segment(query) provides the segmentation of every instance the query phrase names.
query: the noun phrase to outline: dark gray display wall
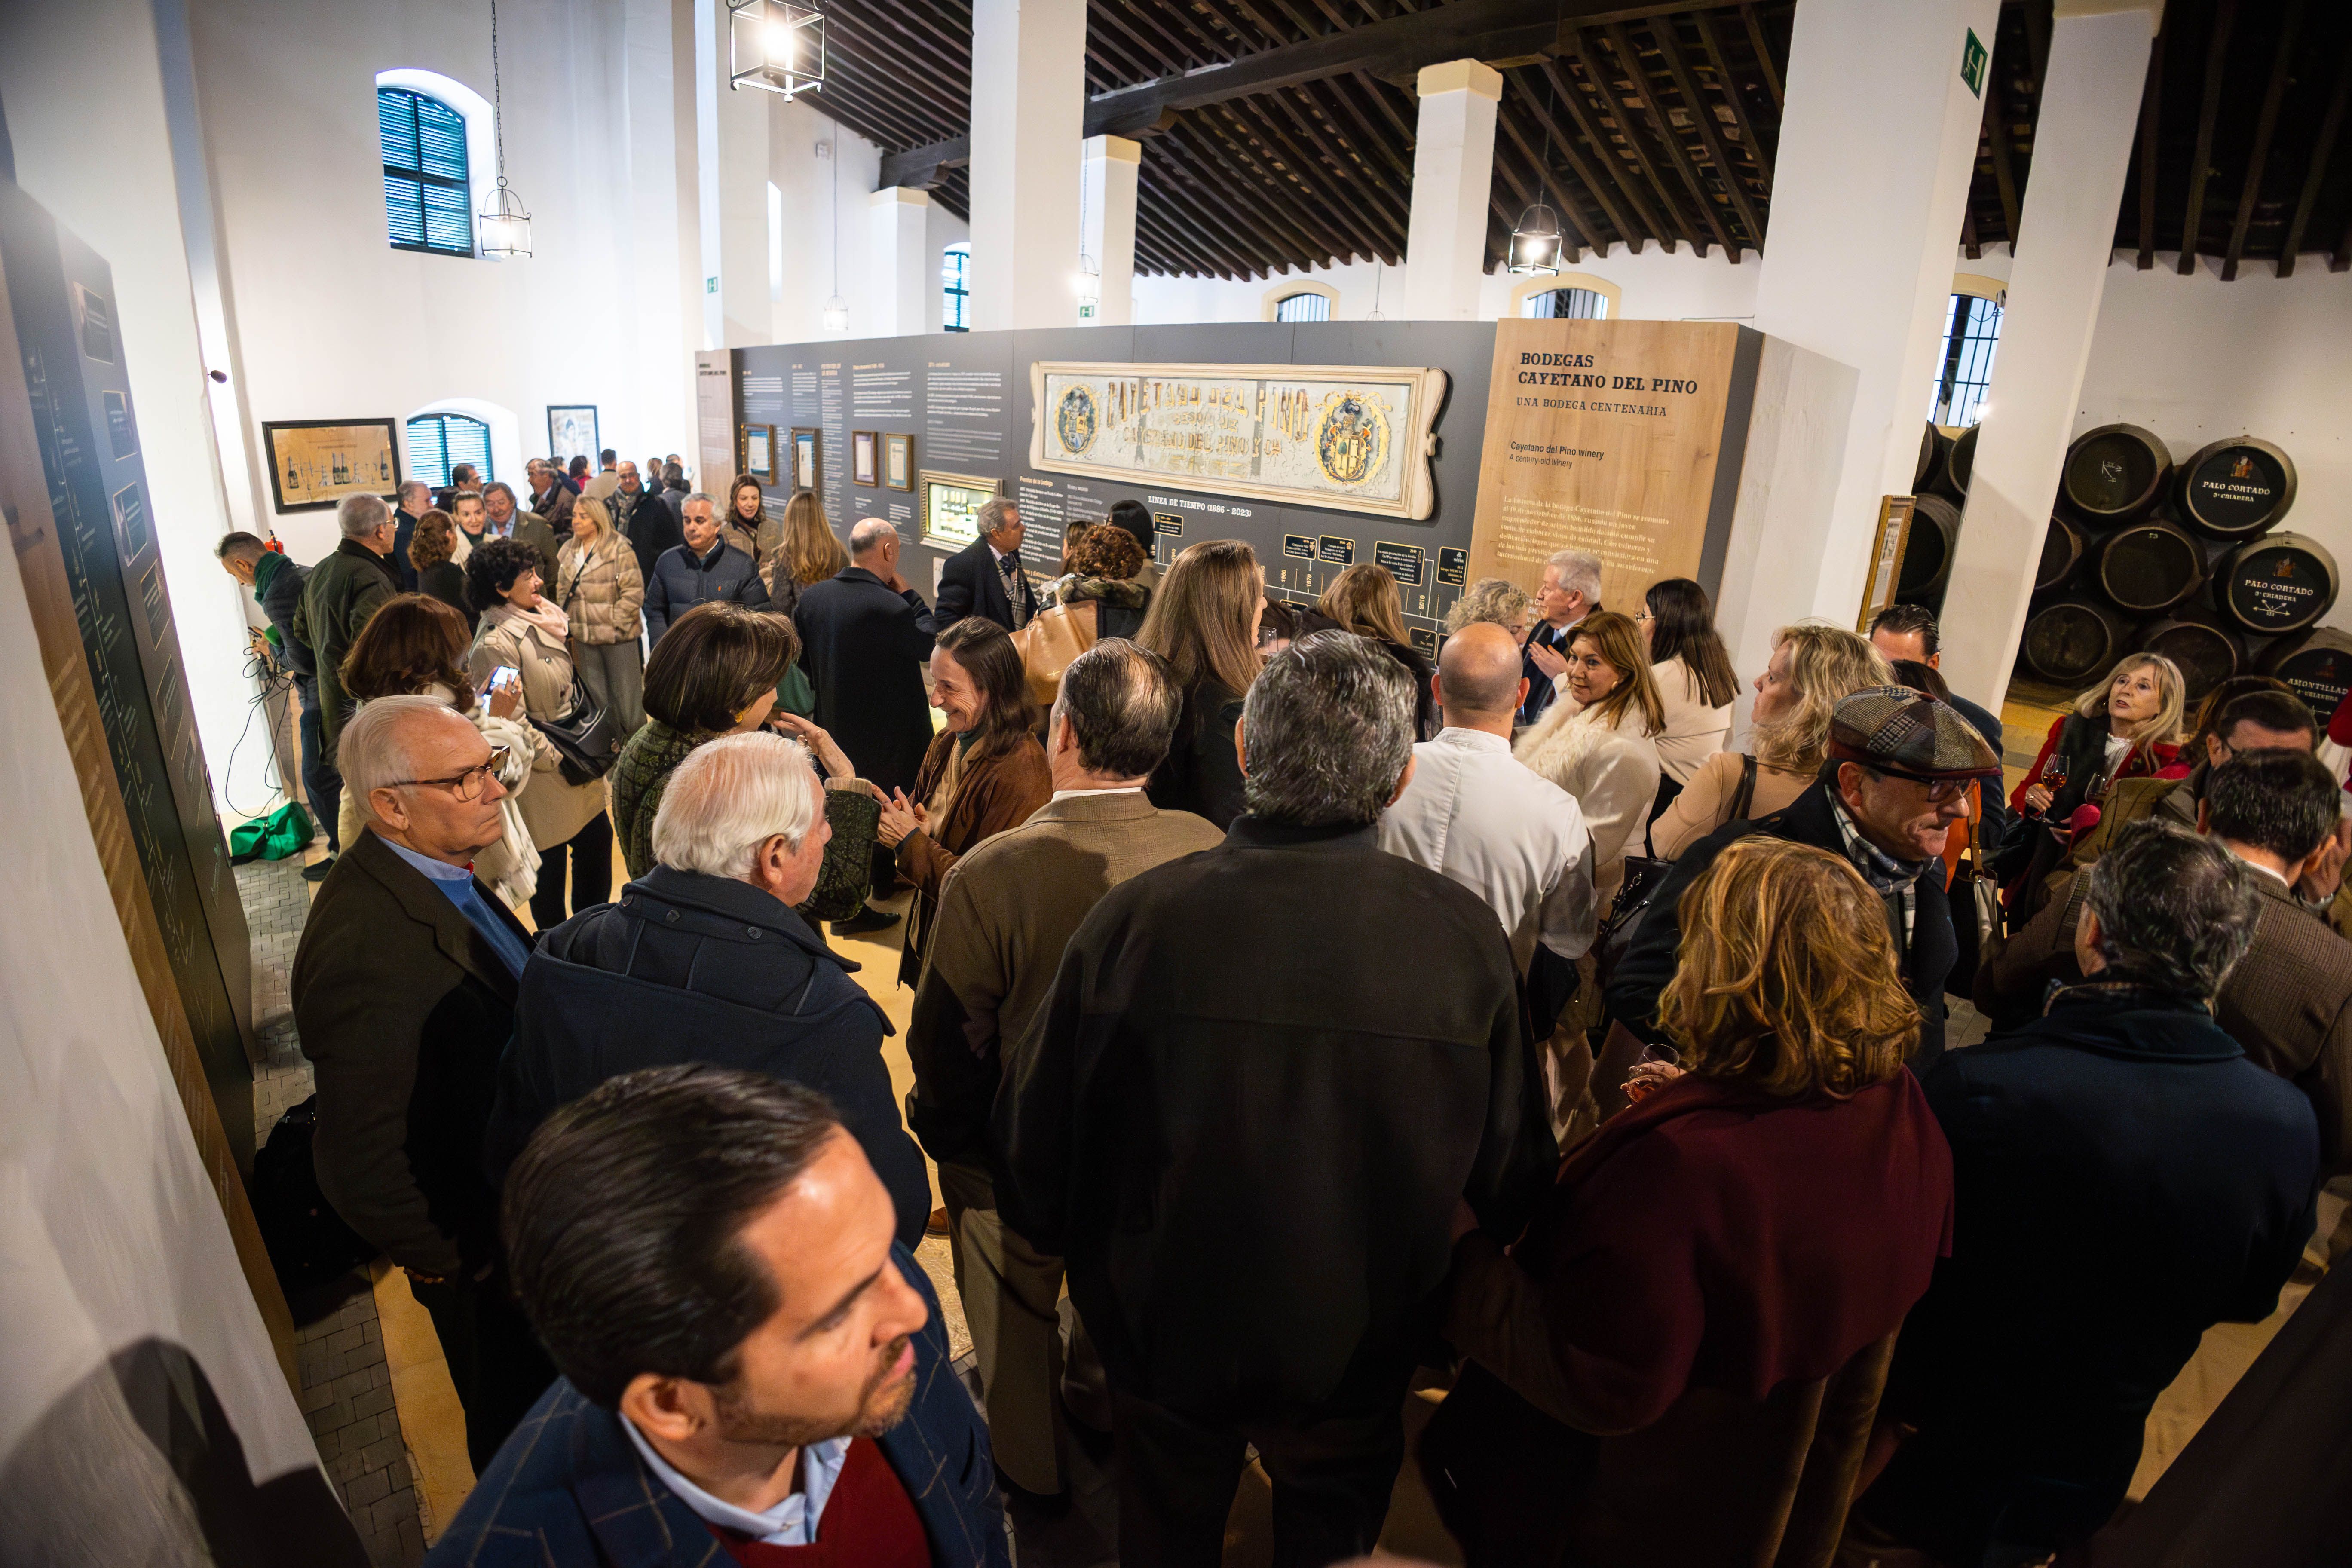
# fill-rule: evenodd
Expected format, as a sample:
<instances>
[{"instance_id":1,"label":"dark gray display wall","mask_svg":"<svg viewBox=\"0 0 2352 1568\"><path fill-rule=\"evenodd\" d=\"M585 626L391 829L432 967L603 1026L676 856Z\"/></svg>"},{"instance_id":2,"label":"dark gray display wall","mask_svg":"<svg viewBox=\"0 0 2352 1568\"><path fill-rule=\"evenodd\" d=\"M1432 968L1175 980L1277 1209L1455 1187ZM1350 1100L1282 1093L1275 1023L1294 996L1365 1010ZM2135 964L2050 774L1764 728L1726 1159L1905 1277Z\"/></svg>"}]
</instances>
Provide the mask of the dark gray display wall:
<instances>
[{"instance_id":1,"label":"dark gray display wall","mask_svg":"<svg viewBox=\"0 0 2352 1568\"><path fill-rule=\"evenodd\" d=\"M1241 539L1252 545L1277 597L1310 603L1349 560L1372 562L1381 544L1408 547L1380 553L1399 573L1403 606L1417 640L1430 647L1459 593L1470 541L1494 349L1494 323L1359 322L1238 323L934 334L734 350L736 429L751 425L776 426L778 475L789 476L793 427L822 431L821 495L835 531L844 536L859 518L884 517L898 526L907 547L901 570L929 597L936 583L934 563L953 552L922 542L917 492L859 486L851 479L851 432L912 435L914 468L988 477L1020 501L1027 532L1022 553L1034 576L1058 574L1065 524L1100 518L1119 499L1142 500L1158 520L1157 560L1204 539ZM1034 419L1029 366L1038 361L1432 367L1446 371L1449 384L1436 419L1435 510L1423 521L1248 500L1171 486L1043 473L1026 466ZM768 505L780 511L790 486L779 479ZM1402 581L1418 565L1421 582Z\"/></svg>"}]
</instances>

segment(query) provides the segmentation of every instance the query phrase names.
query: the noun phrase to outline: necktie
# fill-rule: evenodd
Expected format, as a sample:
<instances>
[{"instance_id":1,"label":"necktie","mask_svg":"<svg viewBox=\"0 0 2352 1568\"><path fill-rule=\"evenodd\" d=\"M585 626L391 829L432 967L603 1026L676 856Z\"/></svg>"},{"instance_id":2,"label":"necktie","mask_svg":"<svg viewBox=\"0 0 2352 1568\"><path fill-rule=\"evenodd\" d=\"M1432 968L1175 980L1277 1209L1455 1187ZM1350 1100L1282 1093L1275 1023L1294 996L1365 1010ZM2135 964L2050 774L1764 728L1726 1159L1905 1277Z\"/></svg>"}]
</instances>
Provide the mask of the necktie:
<instances>
[{"instance_id":1,"label":"necktie","mask_svg":"<svg viewBox=\"0 0 2352 1568\"><path fill-rule=\"evenodd\" d=\"M1022 576L1017 555L1006 555L1000 560L1000 566L1004 579L1009 607L1013 619L1013 629L1019 629L1029 619L1030 608L1028 605L1025 581Z\"/></svg>"}]
</instances>

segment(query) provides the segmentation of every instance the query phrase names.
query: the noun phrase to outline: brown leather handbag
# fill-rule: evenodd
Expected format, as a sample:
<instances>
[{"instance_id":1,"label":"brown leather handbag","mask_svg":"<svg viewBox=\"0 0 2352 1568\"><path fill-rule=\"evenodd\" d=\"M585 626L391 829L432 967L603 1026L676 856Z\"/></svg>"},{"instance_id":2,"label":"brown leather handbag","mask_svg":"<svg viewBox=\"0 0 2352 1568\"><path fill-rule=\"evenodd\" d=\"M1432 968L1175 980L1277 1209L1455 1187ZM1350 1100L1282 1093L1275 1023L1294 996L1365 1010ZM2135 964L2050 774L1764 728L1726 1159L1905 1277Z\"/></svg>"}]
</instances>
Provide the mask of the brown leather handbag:
<instances>
[{"instance_id":1,"label":"brown leather handbag","mask_svg":"<svg viewBox=\"0 0 2352 1568\"><path fill-rule=\"evenodd\" d=\"M1097 640L1097 601L1088 599L1039 610L1024 626L1011 635L1021 658L1031 700L1041 710L1050 709L1057 696L1062 675L1071 662L1092 647Z\"/></svg>"}]
</instances>

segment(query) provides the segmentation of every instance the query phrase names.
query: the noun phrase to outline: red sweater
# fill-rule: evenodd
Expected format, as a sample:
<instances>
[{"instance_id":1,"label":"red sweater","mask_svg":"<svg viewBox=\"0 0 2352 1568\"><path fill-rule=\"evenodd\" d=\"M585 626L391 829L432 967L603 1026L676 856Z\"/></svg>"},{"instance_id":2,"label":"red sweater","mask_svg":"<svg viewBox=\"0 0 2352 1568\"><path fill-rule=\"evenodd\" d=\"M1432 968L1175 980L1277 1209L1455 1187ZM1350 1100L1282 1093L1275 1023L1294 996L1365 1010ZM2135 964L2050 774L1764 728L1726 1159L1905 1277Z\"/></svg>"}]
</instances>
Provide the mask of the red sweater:
<instances>
[{"instance_id":1,"label":"red sweater","mask_svg":"<svg viewBox=\"0 0 2352 1568\"><path fill-rule=\"evenodd\" d=\"M820 1516L817 1539L809 1545L793 1547L764 1543L719 1525L707 1525L735 1562L746 1568L930 1568L933 1559L920 1520L906 1489L877 1442L861 1438L849 1444L841 1472Z\"/></svg>"}]
</instances>

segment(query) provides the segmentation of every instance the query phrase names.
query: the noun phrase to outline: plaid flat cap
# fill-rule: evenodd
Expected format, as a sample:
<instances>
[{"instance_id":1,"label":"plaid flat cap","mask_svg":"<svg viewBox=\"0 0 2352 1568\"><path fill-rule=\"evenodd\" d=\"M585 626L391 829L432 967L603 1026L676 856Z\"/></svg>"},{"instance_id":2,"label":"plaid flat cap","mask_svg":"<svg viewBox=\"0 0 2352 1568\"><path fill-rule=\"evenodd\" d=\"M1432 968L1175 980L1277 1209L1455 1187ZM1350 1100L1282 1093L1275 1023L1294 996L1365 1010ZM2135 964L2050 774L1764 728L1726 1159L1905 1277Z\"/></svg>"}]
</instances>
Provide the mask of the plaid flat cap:
<instances>
[{"instance_id":1,"label":"plaid flat cap","mask_svg":"<svg viewBox=\"0 0 2352 1568\"><path fill-rule=\"evenodd\" d=\"M1953 707L1920 691L1899 686L1874 686L1853 692L1836 703L1832 712L1829 756L1835 761L1852 761L1888 773L1920 781L2000 776L2001 761L1973 725Z\"/></svg>"}]
</instances>

